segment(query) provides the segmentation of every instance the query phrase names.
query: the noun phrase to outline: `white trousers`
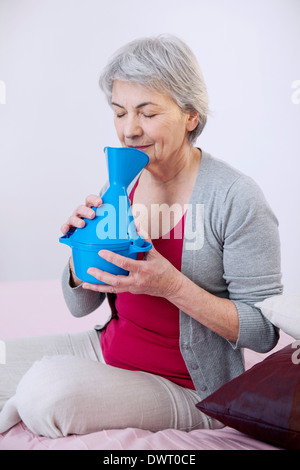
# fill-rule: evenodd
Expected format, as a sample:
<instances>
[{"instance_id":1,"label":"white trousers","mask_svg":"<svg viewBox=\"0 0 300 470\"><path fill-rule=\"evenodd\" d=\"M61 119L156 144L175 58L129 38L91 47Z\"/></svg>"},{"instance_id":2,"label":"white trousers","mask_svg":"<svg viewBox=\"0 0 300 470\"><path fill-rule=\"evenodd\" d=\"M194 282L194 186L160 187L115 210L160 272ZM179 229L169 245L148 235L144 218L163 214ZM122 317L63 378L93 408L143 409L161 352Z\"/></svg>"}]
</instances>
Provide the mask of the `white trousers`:
<instances>
[{"instance_id":1,"label":"white trousers","mask_svg":"<svg viewBox=\"0 0 300 470\"><path fill-rule=\"evenodd\" d=\"M94 330L76 334L65 334L6 340L6 364L0 364L0 432L4 432L22 420L34 434L55 438L73 434L85 434L106 429L117 429L129 427L145 429L155 431L171 428L187 431L202 428L208 429L223 427L219 422L208 417L197 409L195 405L200 400L196 392L182 387L160 376L140 371L130 371L106 365L103 360L98 332Z\"/></svg>"}]
</instances>

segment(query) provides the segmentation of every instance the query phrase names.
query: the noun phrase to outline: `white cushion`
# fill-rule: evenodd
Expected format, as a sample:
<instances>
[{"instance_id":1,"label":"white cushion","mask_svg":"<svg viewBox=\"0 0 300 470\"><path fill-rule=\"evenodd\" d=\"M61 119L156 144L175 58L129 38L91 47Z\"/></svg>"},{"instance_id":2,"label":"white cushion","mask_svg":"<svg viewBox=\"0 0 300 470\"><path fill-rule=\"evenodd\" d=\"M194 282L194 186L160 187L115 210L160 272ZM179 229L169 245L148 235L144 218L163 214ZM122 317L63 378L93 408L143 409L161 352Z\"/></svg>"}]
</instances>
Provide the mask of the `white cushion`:
<instances>
[{"instance_id":1,"label":"white cushion","mask_svg":"<svg viewBox=\"0 0 300 470\"><path fill-rule=\"evenodd\" d=\"M300 340L300 294L283 294L268 298L262 302L256 303L255 306L259 308L264 316L272 322L272 323L283 331L297 340Z\"/></svg>"}]
</instances>

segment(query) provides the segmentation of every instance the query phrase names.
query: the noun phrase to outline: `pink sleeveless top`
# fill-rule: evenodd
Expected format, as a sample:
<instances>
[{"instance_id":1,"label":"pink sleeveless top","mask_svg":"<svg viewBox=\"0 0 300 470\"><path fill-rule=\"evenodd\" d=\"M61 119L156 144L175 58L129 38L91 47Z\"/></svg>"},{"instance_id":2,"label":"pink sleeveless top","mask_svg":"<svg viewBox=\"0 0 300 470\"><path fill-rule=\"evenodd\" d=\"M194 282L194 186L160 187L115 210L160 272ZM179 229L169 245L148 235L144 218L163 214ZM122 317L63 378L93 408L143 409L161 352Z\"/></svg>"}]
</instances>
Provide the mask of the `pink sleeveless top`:
<instances>
[{"instance_id":1,"label":"pink sleeveless top","mask_svg":"<svg viewBox=\"0 0 300 470\"><path fill-rule=\"evenodd\" d=\"M195 389L180 351L179 344L179 309L164 298L147 295L133 294L126 292L117 294L115 306L119 315L110 321L101 334L101 346L105 362L110 365L125 369L145 371L162 376L186 388ZM182 248L183 244L184 216L169 233L158 239L152 240L155 249L167 259L179 270L181 269ZM131 202L137 182L130 195ZM142 259L144 254L140 253L137 259Z\"/></svg>"}]
</instances>

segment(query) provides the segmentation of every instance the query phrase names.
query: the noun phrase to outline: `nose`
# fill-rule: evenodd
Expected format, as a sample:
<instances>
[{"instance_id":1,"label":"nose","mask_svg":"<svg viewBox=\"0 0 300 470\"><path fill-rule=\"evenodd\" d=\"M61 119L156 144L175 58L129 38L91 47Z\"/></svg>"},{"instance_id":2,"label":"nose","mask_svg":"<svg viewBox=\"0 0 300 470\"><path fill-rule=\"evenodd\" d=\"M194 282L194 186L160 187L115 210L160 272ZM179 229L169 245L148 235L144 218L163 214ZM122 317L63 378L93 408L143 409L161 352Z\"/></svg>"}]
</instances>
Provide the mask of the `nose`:
<instances>
[{"instance_id":1,"label":"nose","mask_svg":"<svg viewBox=\"0 0 300 470\"><path fill-rule=\"evenodd\" d=\"M139 137L143 134L143 130L140 124L138 117L134 116L130 116L128 115L126 119L126 122L124 128L124 134L125 138L129 139L133 139L137 137Z\"/></svg>"}]
</instances>

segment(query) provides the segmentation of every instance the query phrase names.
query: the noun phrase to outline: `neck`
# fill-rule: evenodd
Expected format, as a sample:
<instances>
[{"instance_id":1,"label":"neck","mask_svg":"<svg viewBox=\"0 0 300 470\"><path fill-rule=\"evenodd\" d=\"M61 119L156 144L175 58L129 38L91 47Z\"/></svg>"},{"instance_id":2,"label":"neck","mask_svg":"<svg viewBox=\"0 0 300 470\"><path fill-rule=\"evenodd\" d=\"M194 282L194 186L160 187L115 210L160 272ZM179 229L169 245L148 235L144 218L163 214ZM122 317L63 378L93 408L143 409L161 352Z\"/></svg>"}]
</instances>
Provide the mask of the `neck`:
<instances>
[{"instance_id":1,"label":"neck","mask_svg":"<svg viewBox=\"0 0 300 470\"><path fill-rule=\"evenodd\" d=\"M145 175L150 183L157 186L162 186L166 187L176 185L186 181L191 175L197 172L202 154L200 149L190 146L187 151L179 153L176 158L171 158L164 162L160 162L151 168L144 170Z\"/></svg>"}]
</instances>

